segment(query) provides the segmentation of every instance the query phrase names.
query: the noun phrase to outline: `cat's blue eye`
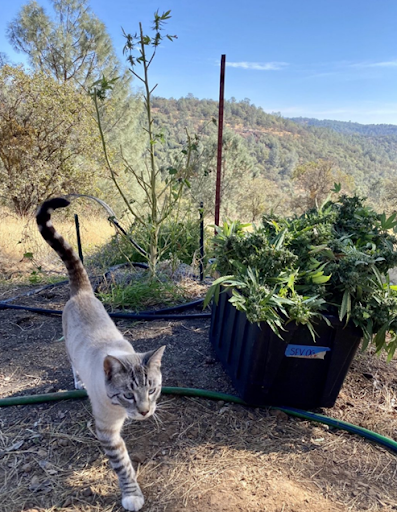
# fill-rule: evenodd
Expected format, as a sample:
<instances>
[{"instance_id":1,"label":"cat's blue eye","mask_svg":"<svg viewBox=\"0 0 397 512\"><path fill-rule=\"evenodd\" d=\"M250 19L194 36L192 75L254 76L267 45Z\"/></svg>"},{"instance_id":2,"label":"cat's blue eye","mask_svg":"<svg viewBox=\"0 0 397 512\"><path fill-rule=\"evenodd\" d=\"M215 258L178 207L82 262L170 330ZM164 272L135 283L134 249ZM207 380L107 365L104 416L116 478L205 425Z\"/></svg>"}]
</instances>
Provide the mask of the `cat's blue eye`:
<instances>
[{"instance_id":1,"label":"cat's blue eye","mask_svg":"<svg viewBox=\"0 0 397 512\"><path fill-rule=\"evenodd\" d=\"M151 395L155 393L156 389L157 388L153 388L149 390L149 395Z\"/></svg>"},{"instance_id":2,"label":"cat's blue eye","mask_svg":"<svg viewBox=\"0 0 397 512\"><path fill-rule=\"evenodd\" d=\"M133 393L124 393L123 395L125 399L129 400L133 400L134 398L134 397Z\"/></svg>"}]
</instances>

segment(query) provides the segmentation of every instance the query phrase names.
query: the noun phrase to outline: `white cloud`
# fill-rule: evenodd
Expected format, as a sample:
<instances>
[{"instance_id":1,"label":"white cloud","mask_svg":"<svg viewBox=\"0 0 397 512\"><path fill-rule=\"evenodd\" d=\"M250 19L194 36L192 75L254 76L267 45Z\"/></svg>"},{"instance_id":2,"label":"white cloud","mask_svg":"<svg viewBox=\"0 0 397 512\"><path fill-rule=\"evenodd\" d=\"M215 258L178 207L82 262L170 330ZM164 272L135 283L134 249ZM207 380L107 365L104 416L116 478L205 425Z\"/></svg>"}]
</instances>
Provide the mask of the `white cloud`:
<instances>
[{"instance_id":1,"label":"white cloud","mask_svg":"<svg viewBox=\"0 0 397 512\"><path fill-rule=\"evenodd\" d=\"M373 62L367 61L356 62L342 61L325 63L325 62L317 63L307 67L306 70L301 69L302 74L306 71L306 76L301 76L301 78L305 80L310 79L334 79L338 81L348 81L378 78L381 74L381 70L392 70L397 68L397 59L395 60L389 60Z\"/></svg>"},{"instance_id":2,"label":"white cloud","mask_svg":"<svg viewBox=\"0 0 397 512\"><path fill-rule=\"evenodd\" d=\"M397 67L397 60L392 60L390 61L385 61L375 62L369 63L371 62L362 62L360 63L352 64L352 67L365 68L381 67L386 68L393 68Z\"/></svg>"},{"instance_id":3,"label":"white cloud","mask_svg":"<svg viewBox=\"0 0 397 512\"><path fill-rule=\"evenodd\" d=\"M226 62L226 66L229 67L245 69L252 70L260 70L264 71L279 70L284 69L289 64L284 62L268 62L264 63L250 62Z\"/></svg>"}]
</instances>

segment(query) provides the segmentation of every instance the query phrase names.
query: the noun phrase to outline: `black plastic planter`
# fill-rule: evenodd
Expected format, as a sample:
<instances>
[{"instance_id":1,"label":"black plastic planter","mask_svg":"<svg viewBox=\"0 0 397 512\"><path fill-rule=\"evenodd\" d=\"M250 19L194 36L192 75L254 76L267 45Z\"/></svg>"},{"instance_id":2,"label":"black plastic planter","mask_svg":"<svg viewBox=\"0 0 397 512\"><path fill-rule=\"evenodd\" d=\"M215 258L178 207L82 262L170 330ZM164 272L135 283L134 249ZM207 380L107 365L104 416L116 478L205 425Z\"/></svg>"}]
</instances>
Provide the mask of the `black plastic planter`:
<instances>
[{"instance_id":1,"label":"black plastic planter","mask_svg":"<svg viewBox=\"0 0 397 512\"><path fill-rule=\"evenodd\" d=\"M230 296L226 293L221 293L217 305L213 303L210 334L210 340L225 370L229 375L238 394L246 402L255 405L273 405L303 408L330 407L334 405L352 360L362 337L361 331L352 325L345 326L336 317L328 317L333 327L328 326L324 320L315 326L318 337L315 344L307 327L294 324L288 324L282 340L264 323L259 325L248 322L245 313L238 311L228 300Z\"/></svg>"}]
</instances>

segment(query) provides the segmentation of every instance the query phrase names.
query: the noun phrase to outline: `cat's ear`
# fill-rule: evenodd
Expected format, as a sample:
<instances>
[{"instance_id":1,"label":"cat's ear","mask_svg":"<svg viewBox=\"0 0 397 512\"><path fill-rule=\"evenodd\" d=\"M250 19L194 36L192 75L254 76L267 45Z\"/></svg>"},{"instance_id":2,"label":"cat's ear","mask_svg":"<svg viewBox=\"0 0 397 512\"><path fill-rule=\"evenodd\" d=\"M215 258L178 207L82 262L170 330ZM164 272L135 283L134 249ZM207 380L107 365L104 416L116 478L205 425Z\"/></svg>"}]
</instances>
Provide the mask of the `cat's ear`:
<instances>
[{"instance_id":1,"label":"cat's ear","mask_svg":"<svg viewBox=\"0 0 397 512\"><path fill-rule=\"evenodd\" d=\"M148 352L143 355L143 363L145 366L158 367L158 369L161 365L161 360L166 347L165 345L153 351Z\"/></svg>"},{"instance_id":2,"label":"cat's ear","mask_svg":"<svg viewBox=\"0 0 397 512\"><path fill-rule=\"evenodd\" d=\"M111 380L114 375L124 370L124 367L121 361L115 357L110 355L107 355L104 360L103 366L104 370L107 380Z\"/></svg>"}]
</instances>

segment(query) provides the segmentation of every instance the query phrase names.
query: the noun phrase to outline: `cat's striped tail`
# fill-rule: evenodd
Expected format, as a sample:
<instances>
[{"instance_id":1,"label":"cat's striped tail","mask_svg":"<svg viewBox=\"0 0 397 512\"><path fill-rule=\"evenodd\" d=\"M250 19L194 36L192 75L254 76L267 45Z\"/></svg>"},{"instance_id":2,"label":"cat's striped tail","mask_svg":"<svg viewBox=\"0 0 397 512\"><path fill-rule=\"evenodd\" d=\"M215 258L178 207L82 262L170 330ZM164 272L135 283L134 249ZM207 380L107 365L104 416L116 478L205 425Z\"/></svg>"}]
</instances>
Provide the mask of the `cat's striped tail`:
<instances>
[{"instance_id":1,"label":"cat's striped tail","mask_svg":"<svg viewBox=\"0 0 397 512\"><path fill-rule=\"evenodd\" d=\"M55 209L66 207L71 203L64 198L53 198L43 203L39 208L36 215L36 219L39 230L44 239L58 254L64 263L68 272L70 284L70 291L72 296L76 294L80 291L93 291L86 271L78 255L73 249L55 229L51 221L51 215Z\"/></svg>"}]
</instances>

